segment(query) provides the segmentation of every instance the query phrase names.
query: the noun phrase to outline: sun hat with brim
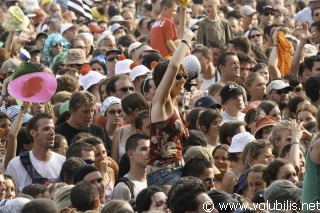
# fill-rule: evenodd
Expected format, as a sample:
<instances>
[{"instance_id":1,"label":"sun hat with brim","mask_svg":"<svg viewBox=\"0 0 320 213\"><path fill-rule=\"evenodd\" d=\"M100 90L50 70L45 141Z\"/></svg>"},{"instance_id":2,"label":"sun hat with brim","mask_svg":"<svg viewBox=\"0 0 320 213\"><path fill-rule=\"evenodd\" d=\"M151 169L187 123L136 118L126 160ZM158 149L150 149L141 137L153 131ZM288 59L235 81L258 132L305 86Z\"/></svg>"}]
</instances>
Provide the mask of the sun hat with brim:
<instances>
[{"instance_id":1,"label":"sun hat with brim","mask_svg":"<svg viewBox=\"0 0 320 213\"><path fill-rule=\"evenodd\" d=\"M149 74L151 74L151 72L146 66L142 65L137 65L139 66L136 66L132 69L130 73L130 77L131 81L134 81L137 77Z\"/></svg>"},{"instance_id":2,"label":"sun hat with brim","mask_svg":"<svg viewBox=\"0 0 320 213\"><path fill-rule=\"evenodd\" d=\"M137 50L137 56L140 57L143 52L149 52L161 54L160 53L158 50L154 49L148 45L146 44L142 44Z\"/></svg>"},{"instance_id":3,"label":"sun hat with brim","mask_svg":"<svg viewBox=\"0 0 320 213\"><path fill-rule=\"evenodd\" d=\"M135 42L131 44L130 45L128 48L128 55L130 56L132 51L136 49L141 46L142 43L138 42Z\"/></svg>"},{"instance_id":4,"label":"sun hat with brim","mask_svg":"<svg viewBox=\"0 0 320 213\"><path fill-rule=\"evenodd\" d=\"M9 107L5 110L3 111L5 112L9 115L11 122L13 122L17 116L19 112L21 109L21 107L17 105L13 105ZM33 116L28 113L25 113L23 120L23 124L27 123Z\"/></svg>"},{"instance_id":5,"label":"sun hat with brim","mask_svg":"<svg viewBox=\"0 0 320 213\"><path fill-rule=\"evenodd\" d=\"M255 139L255 137L248 132L241 132L232 137L232 141L231 144L229 148L229 153L238 153L243 152L245 146L248 142L256 140Z\"/></svg>"},{"instance_id":6,"label":"sun hat with brim","mask_svg":"<svg viewBox=\"0 0 320 213\"><path fill-rule=\"evenodd\" d=\"M84 64L88 63L88 60L86 58L86 54L84 50L82 49L69 49L67 54L65 63L66 65L79 64Z\"/></svg>"},{"instance_id":7,"label":"sun hat with brim","mask_svg":"<svg viewBox=\"0 0 320 213\"><path fill-rule=\"evenodd\" d=\"M17 59L15 59L11 58L7 60L2 64L1 68L1 72L4 74L9 72L13 72L18 68L21 63L21 61Z\"/></svg>"},{"instance_id":8,"label":"sun hat with brim","mask_svg":"<svg viewBox=\"0 0 320 213\"><path fill-rule=\"evenodd\" d=\"M111 25L109 29L110 30L112 34L114 34L116 30L120 29L124 29L127 33L127 29L123 26L117 23L116 23L112 25Z\"/></svg>"},{"instance_id":9,"label":"sun hat with brim","mask_svg":"<svg viewBox=\"0 0 320 213\"><path fill-rule=\"evenodd\" d=\"M115 22L125 22L126 20L120 15L115 15L110 19L109 23L113 24L111 23Z\"/></svg>"},{"instance_id":10,"label":"sun hat with brim","mask_svg":"<svg viewBox=\"0 0 320 213\"><path fill-rule=\"evenodd\" d=\"M273 82L272 80L268 86L267 86L266 90L266 94L268 94L273 90L280 90L284 89L288 91L292 91L293 89L293 87L292 87L287 83L282 80L273 80Z\"/></svg>"},{"instance_id":11,"label":"sun hat with brim","mask_svg":"<svg viewBox=\"0 0 320 213\"><path fill-rule=\"evenodd\" d=\"M86 75L82 75L82 73L79 77L79 82L78 80L79 85L83 87L85 89L83 90L87 90L93 85L99 83L102 79L106 78L106 76L101 74L101 73L94 71L89 71Z\"/></svg>"},{"instance_id":12,"label":"sun hat with brim","mask_svg":"<svg viewBox=\"0 0 320 213\"><path fill-rule=\"evenodd\" d=\"M31 73L40 72L41 72L34 64L27 62L21 62L19 66L16 68L15 72L12 73L10 77L11 82L12 81L17 78L23 75Z\"/></svg>"},{"instance_id":13,"label":"sun hat with brim","mask_svg":"<svg viewBox=\"0 0 320 213\"><path fill-rule=\"evenodd\" d=\"M74 25L70 23L68 23L64 24L61 28L61 32L60 30L61 34L62 34L68 30L72 28L76 28L75 27Z\"/></svg>"},{"instance_id":14,"label":"sun hat with brim","mask_svg":"<svg viewBox=\"0 0 320 213\"><path fill-rule=\"evenodd\" d=\"M242 112L246 114L249 110L253 108L257 108L261 102L262 101L254 101L252 102L244 108Z\"/></svg>"},{"instance_id":15,"label":"sun hat with brim","mask_svg":"<svg viewBox=\"0 0 320 213\"><path fill-rule=\"evenodd\" d=\"M130 59L125 59L123 60L117 61L115 65L115 74L129 74L131 72L130 65L134 62Z\"/></svg>"},{"instance_id":16,"label":"sun hat with brim","mask_svg":"<svg viewBox=\"0 0 320 213\"><path fill-rule=\"evenodd\" d=\"M28 26L30 22L30 21L28 17L24 15L23 11L17 6L11 6L8 10L6 16L7 17L5 23L4 21L3 27L8 31L21 31L25 30Z\"/></svg>"},{"instance_id":17,"label":"sun hat with brim","mask_svg":"<svg viewBox=\"0 0 320 213\"><path fill-rule=\"evenodd\" d=\"M24 101L38 103L43 103L48 101L52 98L56 91L57 86L57 82L55 76L48 72L36 72L27 74L18 77L11 81L8 86L8 93L13 97L19 100Z\"/></svg>"},{"instance_id":18,"label":"sun hat with brim","mask_svg":"<svg viewBox=\"0 0 320 213\"><path fill-rule=\"evenodd\" d=\"M112 105L117 104L121 104L121 99L118 98L113 96L110 96L106 98L103 102L101 107L100 108L100 113L101 111L102 115L106 115L105 114L108 108Z\"/></svg>"},{"instance_id":19,"label":"sun hat with brim","mask_svg":"<svg viewBox=\"0 0 320 213\"><path fill-rule=\"evenodd\" d=\"M275 126L277 122L275 118L271 116L267 116L260 118L256 123L256 130L254 134L255 137L261 130L265 127L271 126Z\"/></svg>"}]
</instances>

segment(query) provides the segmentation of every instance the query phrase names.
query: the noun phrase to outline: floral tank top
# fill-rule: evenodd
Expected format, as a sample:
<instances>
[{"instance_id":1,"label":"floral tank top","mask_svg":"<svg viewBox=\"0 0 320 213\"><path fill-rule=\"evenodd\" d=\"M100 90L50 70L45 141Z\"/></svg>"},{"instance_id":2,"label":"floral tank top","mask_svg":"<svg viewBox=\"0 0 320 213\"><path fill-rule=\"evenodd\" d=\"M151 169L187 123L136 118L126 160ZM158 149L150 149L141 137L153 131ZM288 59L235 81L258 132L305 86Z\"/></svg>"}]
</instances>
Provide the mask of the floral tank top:
<instances>
[{"instance_id":1,"label":"floral tank top","mask_svg":"<svg viewBox=\"0 0 320 213\"><path fill-rule=\"evenodd\" d=\"M163 167L167 166L171 164L173 165L177 162L182 161L182 150L183 144L186 140L188 136L187 122L180 117L175 110L174 111L171 117L164 121L152 123L151 122L150 129L151 127L150 134L151 139L150 144L150 148L148 165L159 167Z\"/></svg>"}]
</instances>

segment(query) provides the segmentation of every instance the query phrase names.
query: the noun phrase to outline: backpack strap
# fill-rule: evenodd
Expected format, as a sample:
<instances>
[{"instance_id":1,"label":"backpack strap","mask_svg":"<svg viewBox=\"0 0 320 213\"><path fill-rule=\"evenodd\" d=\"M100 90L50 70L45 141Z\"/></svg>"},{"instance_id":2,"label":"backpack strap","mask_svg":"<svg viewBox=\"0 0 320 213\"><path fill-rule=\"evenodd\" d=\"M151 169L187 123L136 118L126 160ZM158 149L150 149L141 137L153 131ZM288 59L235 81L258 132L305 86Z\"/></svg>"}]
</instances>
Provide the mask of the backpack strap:
<instances>
[{"instance_id":1,"label":"backpack strap","mask_svg":"<svg viewBox=\"0 0 320 213\"><path fill-rule=\"evenodd\" d=\"M29 154L29 151L25 151L21 153L20 154L20 158L21 162L29 175L31 177L32 181L32 183L39 184L43 184L47 182L48 180L48 179L41 176L35 169L31 162Z\"/></svg>"},{"instance_id":2,"label":"backpack strap","mask_svg":"<svg viewBox=\"0 0 320 213\"><path fill-rule=\"evenodd\" d=\"M134 199L134 184L129 178L125 177L120 177L122 178L119 178L116 182L114 186L115 186L119 183L122 182L126 184L126 185L129 189L131 195L131 199Z\"/></svg>"}]
</instances>

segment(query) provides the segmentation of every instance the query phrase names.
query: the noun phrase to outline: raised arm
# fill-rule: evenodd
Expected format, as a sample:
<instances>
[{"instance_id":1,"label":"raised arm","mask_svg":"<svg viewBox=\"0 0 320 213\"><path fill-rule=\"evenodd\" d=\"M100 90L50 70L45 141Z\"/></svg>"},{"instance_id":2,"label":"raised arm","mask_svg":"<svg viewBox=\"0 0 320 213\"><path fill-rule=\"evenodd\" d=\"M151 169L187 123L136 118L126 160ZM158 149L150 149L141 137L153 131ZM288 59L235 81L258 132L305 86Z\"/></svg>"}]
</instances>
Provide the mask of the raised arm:
<instances>
[{"instance_id":1,"label":"raised arm","mask_svg":"<svg viewBox=\"0 0 320 213\"><path fill-rule=\"evenodd\" d=\"M182 39L185 31L187 28L186 23L187 25L186 20L186 8L180 6L180 10L179 25L177 31L179 40L180 39Z\"/></svg>"},{"instance_id":2,"label":"raised arm","mask_svg":"<svg viewBox=\"0 0 320 213\"><path fill-rule=\"evenodd\" d=\"M308 30L308 25L307 23L303 23L301 27L302 31L301 29L300 39L301 38L298 46L293 56L292 61L292 62L289 74L293 76L298 76L298 72L299 66L302 56L303 49L308 40L311 38L311 35Z\"/></svg>"},{"instance_id":3,"label":"raised arm","mask_svg":"<svg viewBox=\"0 0 320 213\"><path fill-rule=\"evenodd\" d=\"M9 133L9 137L6 149L6 153L4 161L4 167L6 168L12 158L16 157L17 143L17 136L20 129L22 125L23 119L26 113L30 107L31 105L30 103L24 102L22 107L12 124Z\"/></svg>"},{"instance_id":4,"label":"raised arm","mask_svg":"<svg viewBox=\"0 0 320 213\"><path fill-rule=\"evenodd\" d=\"M272 39L273 43L272 50L269 57L268 63L270 75L270 79L272 80L276 78L281 78L281 74L279 69L278 68L278 38L277 40L278 29L275 29L272 35Z\"/></svg>"},{"instance_id":5,"label":"raised arm","mask_svg":"<svg viewBox=\"0 0 320 213\"><path fill-rule=\"evenodd\" d=\"M184 59L185 55L189 49L190 44L192 40L195 36L193 32L191 30L187 30L184 35L183 40L187 43L181 42L179 45L171 58L167 69L165 73L161 82L157 88L152 103L153 107L155 105L160 105L164 106L170 95L170 92L173 85L175 81L175 78L183 59Z\"/></svg>"}]
</instances>

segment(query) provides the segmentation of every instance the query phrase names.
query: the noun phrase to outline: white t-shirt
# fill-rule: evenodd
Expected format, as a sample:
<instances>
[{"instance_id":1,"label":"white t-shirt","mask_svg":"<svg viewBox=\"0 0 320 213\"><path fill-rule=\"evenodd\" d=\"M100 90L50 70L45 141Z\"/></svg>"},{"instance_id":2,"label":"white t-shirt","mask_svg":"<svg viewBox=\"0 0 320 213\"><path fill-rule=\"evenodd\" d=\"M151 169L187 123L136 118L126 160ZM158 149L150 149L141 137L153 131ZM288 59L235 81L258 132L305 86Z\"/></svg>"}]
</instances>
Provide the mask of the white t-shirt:
<instances>
[{"instance_id":1,"label":"white t-shirt","mask_svg":"<svg viewBox=\"0 0 320 213\"><path fill-rule=\"evenodd\" d=\"M59 175L61 170L62 164L66 161L65 157L61 155L54 152L51 152L52 155L50 160L46 162L40 161L35 158L32 151L29 151L29 154L30 160L33 166L38 173L43 177L50 179L57 178ZM21 192L24 187L31 184L32 183L32 179L31 178L25 169L20 159L20 156L17 156L10 161L6 170L6 173L12 176L16 185L16 191Z\"/></svg>"},{"instance_id":2,"label":"white t-shirt","mask_svg":"<svg viewBox=\"0 0 320 213\"><path fill-rule=\"evenodd\" d=\"M223 111L221 115L222 117L222 123L224 123L230 121L244 121L245 114L241 112L240 111L240 116L238 117L233 117L228 114L224 111Z\"/></svg>"},{"instance_id":3,"label":"white t-shirt","mask_svg":"<svg viewBox=\"0 0 320 213\"><path fill-rule=\"evenodd\" d=\"M210 87L213 84L219 82L221 78L220 74L216 68L215 67L216 71L216 72L212 79L204 79L202 75L203 74L199 74L198 78L200 85L200 90L207 90L209 86Z\"/></svg>"},{"instance_id":4,"label":"white t-shirt","mask_svg":"<svg viewBox=\"0 0 320 213\"><path fill-rule=\"evenodd\" d=\"M115 187L113 191L112 198L113 199L117 199L130 201L131 199L131 194L129 189L127 185L123 182L119 182ZM147 180L143 181L141 181L134 179L135 178L127 174L123 176L126 177L134 183L134 200L136 200L137 196L143 189L147 188Z\"/></svg>"}]
</instances>

